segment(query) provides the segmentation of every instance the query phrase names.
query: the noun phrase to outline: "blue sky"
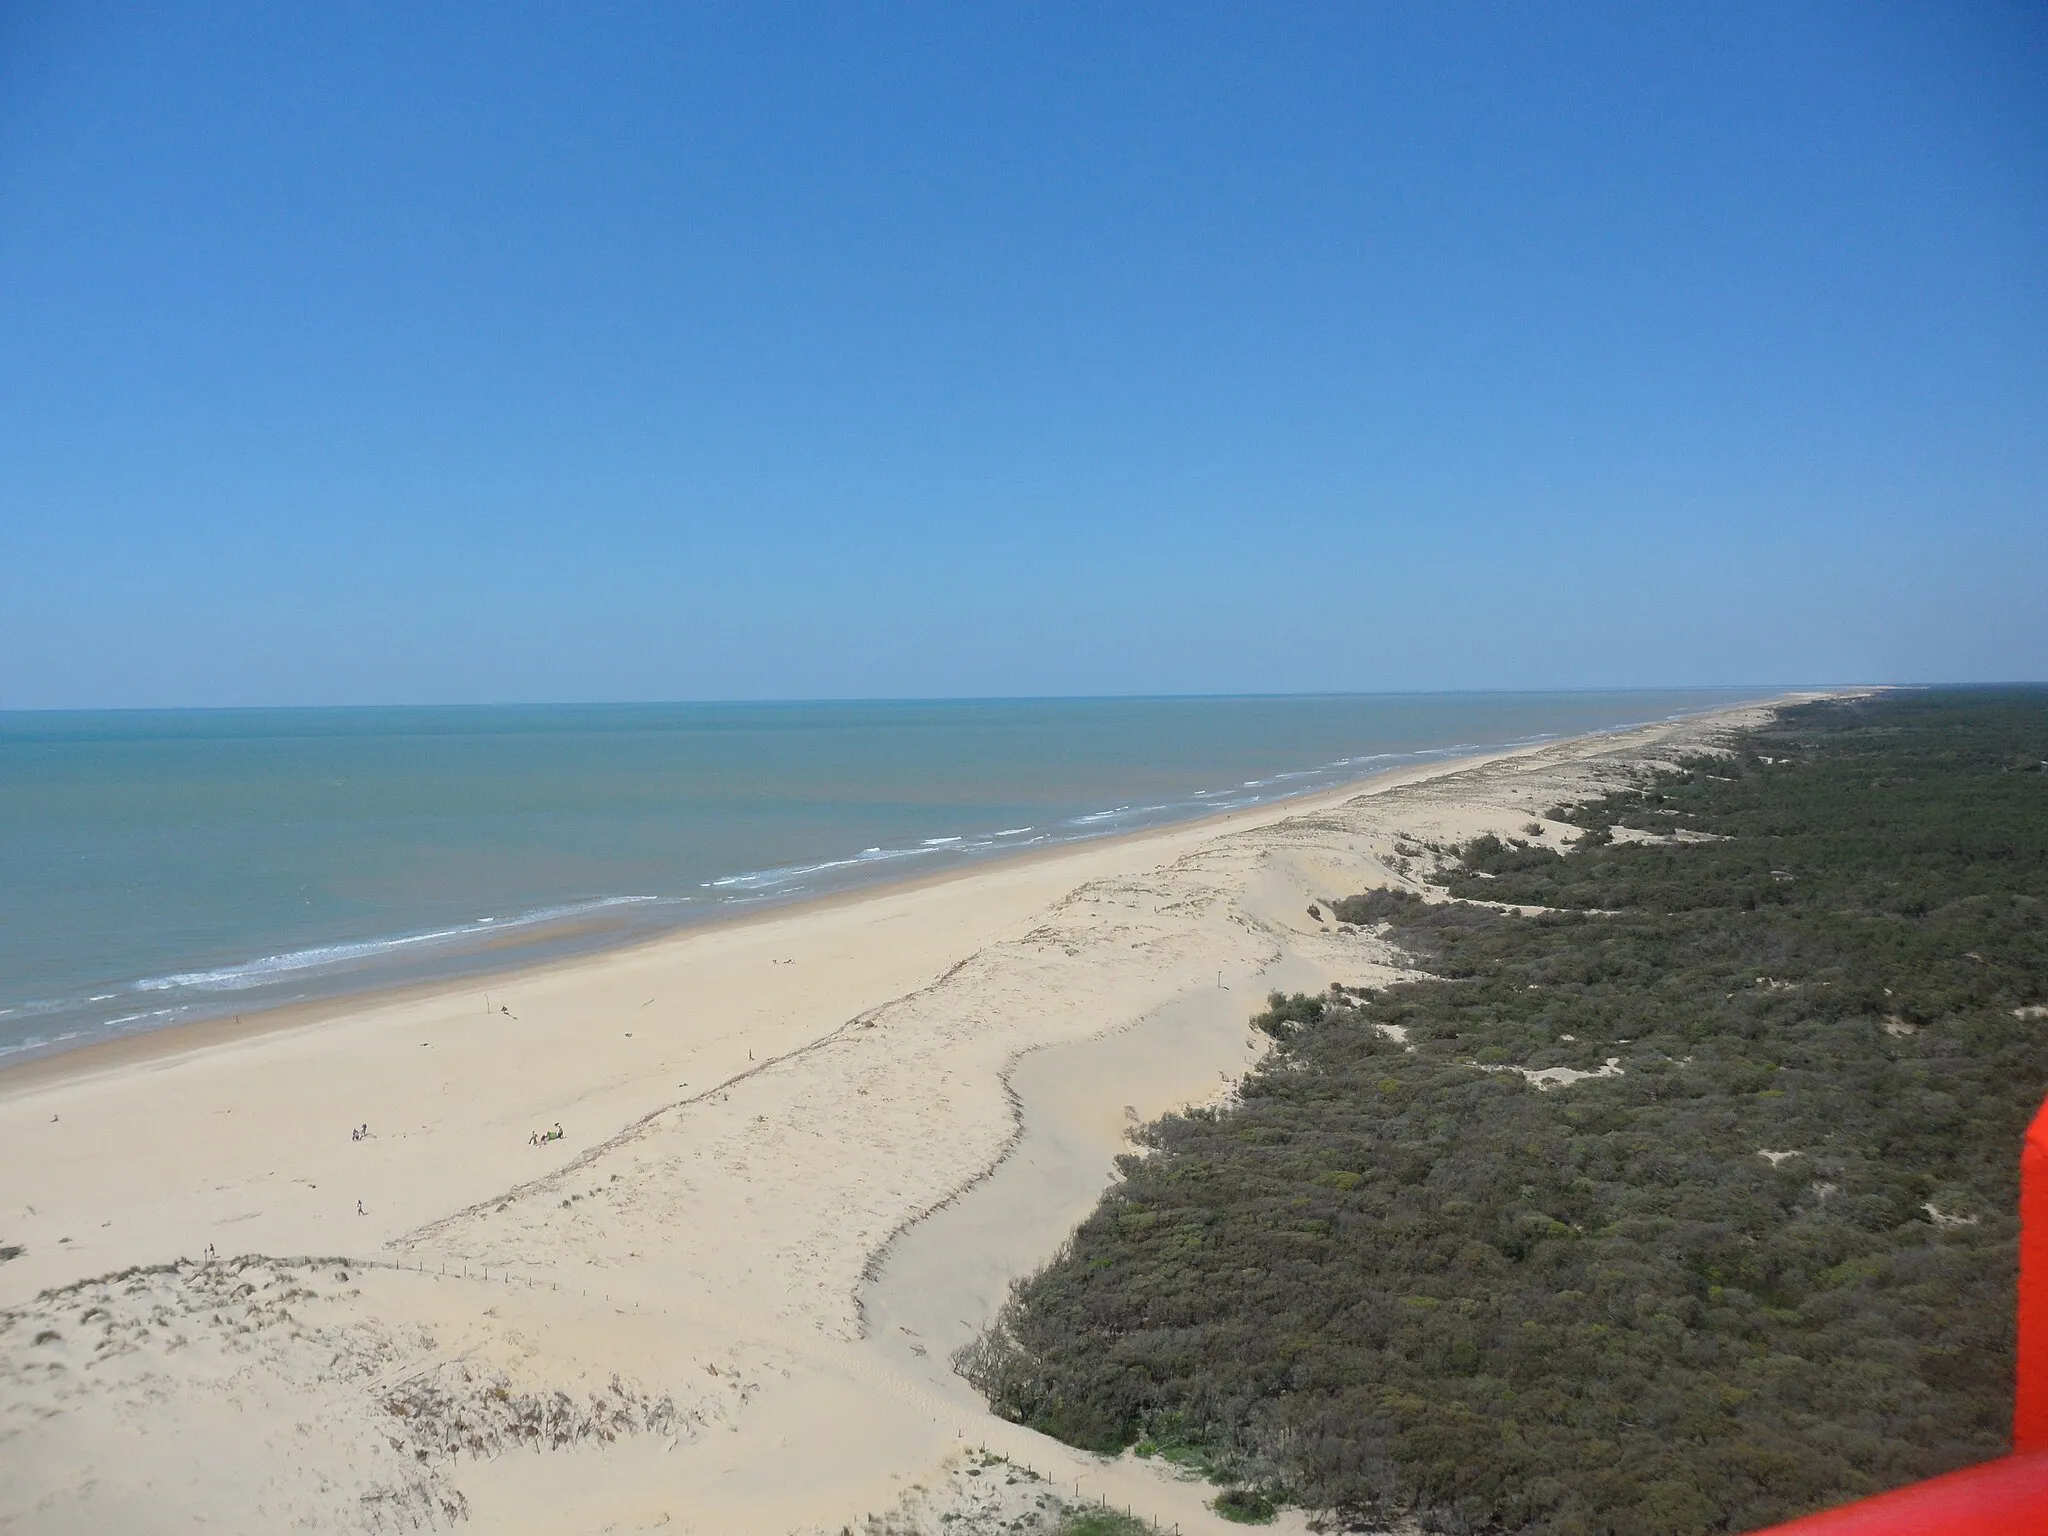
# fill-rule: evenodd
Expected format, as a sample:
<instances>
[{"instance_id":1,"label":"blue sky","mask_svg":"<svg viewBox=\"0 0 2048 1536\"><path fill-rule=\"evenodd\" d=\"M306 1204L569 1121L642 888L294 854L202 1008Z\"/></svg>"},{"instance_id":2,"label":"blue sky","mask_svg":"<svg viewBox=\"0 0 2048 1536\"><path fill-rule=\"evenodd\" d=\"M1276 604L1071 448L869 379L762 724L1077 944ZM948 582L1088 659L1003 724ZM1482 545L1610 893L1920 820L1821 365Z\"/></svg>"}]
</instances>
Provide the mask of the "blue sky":
<instances>
[{"instance_id":1,"label":"blue sky","mask_svg":"<svg viewBox=\"0 0 2048 1536\"><path fill-rule=\"evenodd\" d=\"M1346 690L2020 678L2048 676L2048 14L2035 4L1879 5L106 6L17 0L0 29L0 707Z\"/></svg>"}]
</instances>

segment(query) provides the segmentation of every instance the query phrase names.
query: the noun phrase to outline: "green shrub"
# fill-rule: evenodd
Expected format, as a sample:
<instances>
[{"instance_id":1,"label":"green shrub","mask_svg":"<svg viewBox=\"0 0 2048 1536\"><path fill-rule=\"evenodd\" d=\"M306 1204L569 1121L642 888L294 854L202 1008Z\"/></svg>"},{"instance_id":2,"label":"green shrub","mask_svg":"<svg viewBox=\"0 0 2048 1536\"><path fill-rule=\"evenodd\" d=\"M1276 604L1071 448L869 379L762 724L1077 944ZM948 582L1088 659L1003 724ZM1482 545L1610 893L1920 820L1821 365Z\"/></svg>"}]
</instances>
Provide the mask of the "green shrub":
<instances>
[{"instance_id":1,"label":"green shrub","mask_svg":"<svg viewBox=\"0 0 2048 1536\"><path fill-rule=\"evenodd\" d=\"M1291 996L1275 991L1269 995L1267 1009L1253 1017L1251 1022L1254 1027L1280 1040L1290 1039L1301 1027L1320 1022L1328 1005L1323 998L1300 994Z\"/></svg>"},{"instance_id":2,"label":"green shrub","mask_svg":"<svg viewBox=\"0 0 2048 1536\"><path fill-rule=\"evenodd\" d=\"M1112 1509L1099 1507L1065 1513L1057 1536L1154 1536L1153 1529L1143 1520Z\"/></svg>"},{"instance_id":3,"label":"green shrub","mask_svg":"<svg viewBox=\"0 0 2048 1536\"><path fill-rule=\"evenodd\" d=\"M1280 1506L1279 1500L1263 1489L1240 1487L1226 1490L1213 1501L1214 1509L1227 1519L1243 1524L1266 1524L1273 1522Z\"/></svg>"}]
</instances>

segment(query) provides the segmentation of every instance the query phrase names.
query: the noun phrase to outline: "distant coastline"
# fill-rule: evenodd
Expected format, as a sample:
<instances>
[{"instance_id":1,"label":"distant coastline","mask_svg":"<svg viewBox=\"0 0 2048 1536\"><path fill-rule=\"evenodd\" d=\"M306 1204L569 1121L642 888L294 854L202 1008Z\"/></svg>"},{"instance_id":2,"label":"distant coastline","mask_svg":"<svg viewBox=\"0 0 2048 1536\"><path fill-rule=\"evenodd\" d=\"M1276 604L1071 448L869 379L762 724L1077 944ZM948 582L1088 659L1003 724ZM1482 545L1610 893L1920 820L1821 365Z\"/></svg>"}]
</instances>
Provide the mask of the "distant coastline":
<instances>
[{"instance_id":1,"label":"distant coastline","mask_svg":"<svg viewBox=\"0 0 2048 1536\"><path fill-rule=\"evenodd\" d=\"M473 951L475 964L400 981L371 981L274 1003L194 1012L153 1027L19 1049L0 1057L0 1095L85 1074L169 1058L206 1047L314 1025L357 1013L443 998L453 992L515 991L526 983L578 964L659 951L681 938L714 930L749 928L970 881L997 868L1019 868L1058 860L1076 852L1144 843L1163 834L1223 828L1250 813L1298 806L1361 789L1405 771L1400 764L1379 767L1335 784L1293 791L1255 804L1220 807L1176 821L1003 851L944 868L888 874L828 891L771 897L749 905L702 909L667 926L629 934L611 932L512 959L483 950ZM1496 754L1526 750L1542 742L1482 747L1404 767L1449 770Z\"/></svg>"},{"instance_id":2,"label":"distant coastline","mask_svg":"<svg viewBox=\"0 0 2048 1536\"><path fill-rule=\"evenodd\" d=\"M360 912L339 914L312 942L282 948L247 945L236 955L233 925L264 931L224 904L209 934L204 874L191 882L201 897L198 913L165 925L164 912L134 903L124 915L128 932L181 924L186 943L159 945L150 957L159 963L122 968L63 935L74 946L70 975L36 977L41 995L20 995L27 965L0 966L16 990L0 998L0 1071L100 1042L236 1016L289 1012L294 1016L394 990L523 971L558 959L639 944L709 923L911 880L941 879L992 861L1292 799L1405 765L1449 760L1580 732L1526 732L1521 738L1437 740L1497 721L1521 727L1555 716L1566 726L1598 714L1627 715L1591 726L1594 731L1723 707L1751 695L1732 690L1659 690L1656 694L1446 695L1303 700L1106 701L1129 709L1154 711L1169 725L1185 728L1189 715L1210 732L1234 713L1249 709L1297 717L1280 722L1308 738L1269 753L1279 764L1241 782L1190 786L1186 781L1207 771L1212 778L1243 761L1204 761L1214 744L1198 736L1180 783L1156 764L1119 776L1120 763L1105 760L1091 809L1083 798L1058 805L1020 804L1013 785L971 798L979 785L947 786L960 803L897 819L897 838L853 847L866 839L843 834L833 849L831 825L816 826L808 841L782 839L767 859L747 863L744 841L714 851L726 866L711 864L679 890L674 869L628 867L592 873L637 876L656 889L541 890L531 871L524 871L534 900L451 921L447 903L377 930ZM153 766L191 773L204 771L209 741L226 741L221 758L255 758L257 772L236 761L258 792L291 800L290 775L314 776L337 765L373 780L393 766L377 759L385 741L409 742L432 758L434 730L469 746L545 747L550 729L595 742L601 755L646 718L665 719L658 707L527 710L177 712L0 717L0 754L12 753L17 782L23 757L41 756L43 773L62 772L63 747L74 760L125 755L129 771L147 773ZM1033 726L1081 734L1076 756L1092 749L1110 759L1122 744L1093 739L1105 701L1025 701L951 707L990 714L1008 729L1013 710L1037 711ZM1315 716L1375 707L1389 715L1387 746L1344 736ZM944 737L948 705L874 706L903 716L885 723L909 736ZM808 706L704 706L705 718L728 731L732 721L767 719L786 729ZM24 953L38 942L35 917L27 911L37 894L32 873L12 894L18 911L0 928ZM260 869L274 911L289 910L291 870ZM817 706L833 715L831 729L876 735L861 719L860 706ZM335 851L318 845L301 850L303 879L320 880ZM437 879L408 849L390 857L399 875L387 878ZM49 868L69 852L60 845L14 861L18 869ZM476 752L473 766L490 786L500 757ZM1340 738L1361 750L1319 757L1309 749ZM485 878L471 880L470 911L492 896ZM293 836L308 808L289 804L298 819L277 818ZM146 821L127 829L134 839L162 836ZM876 772L874 740L856 771ZM796 785L792 815L813 814ZM708 766L726 776L746 765L728 760ZM1435 707L1441 717L1423 722L1400 718ZM119 863L121 849L98 849L100 863ZM180 907L189 892L165 893L163 906ZM458 834L488 838L495 829L457 827ZM623 774L646 773L649 763L627 760ZM458 773L464 766L459 752L438 766ZM905 771L882 754L881 773ZM446 835L444 828L423 826L420 838ZM234 880L235 871L211 875L212 885ZM574 781L547 791L573 796ZM562 861L573 864L578 852L564 847Z\"/></svg>"}]
</instances>

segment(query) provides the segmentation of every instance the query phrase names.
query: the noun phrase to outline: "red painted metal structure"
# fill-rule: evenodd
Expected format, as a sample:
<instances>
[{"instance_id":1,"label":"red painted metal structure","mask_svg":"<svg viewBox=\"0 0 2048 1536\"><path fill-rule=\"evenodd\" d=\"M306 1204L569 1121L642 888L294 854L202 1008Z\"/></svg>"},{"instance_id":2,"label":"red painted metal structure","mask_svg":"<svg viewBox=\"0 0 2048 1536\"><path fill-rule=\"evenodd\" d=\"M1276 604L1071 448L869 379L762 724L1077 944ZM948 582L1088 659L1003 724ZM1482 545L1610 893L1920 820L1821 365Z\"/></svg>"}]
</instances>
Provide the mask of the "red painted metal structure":
<instances>
[{"instance_id":1,"label":"red painted metal structure","mask_svg":"<svg viewBox=\"0 0 2048 1536\"><path fill-rule=\"evenodd\" d=\"M2021 1157L2021 1236L2018 1309L2018 1358L2012 1453L1993 1461L1774 1527L1758 1536L2048 1536L2048 1103L2044 1103L2027 1130Z\"/></svg>"}]
</instances>

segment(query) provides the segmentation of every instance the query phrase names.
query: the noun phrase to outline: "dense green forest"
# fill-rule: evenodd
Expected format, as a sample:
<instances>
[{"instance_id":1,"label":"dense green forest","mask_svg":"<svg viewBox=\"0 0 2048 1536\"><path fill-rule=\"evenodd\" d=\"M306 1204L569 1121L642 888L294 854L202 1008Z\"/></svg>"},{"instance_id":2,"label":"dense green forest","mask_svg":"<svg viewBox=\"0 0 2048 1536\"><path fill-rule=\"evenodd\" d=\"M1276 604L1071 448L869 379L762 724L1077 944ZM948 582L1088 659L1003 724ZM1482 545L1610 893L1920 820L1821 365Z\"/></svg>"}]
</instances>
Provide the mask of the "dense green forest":
<instances>
[{"instance_id":1,"label":"dense green forest","mask_svg":"<svg viewBox=\"0 0 2048 1536\"><path fill-rule=\"evenodd\" d=\"M1232 1110L1165 1119L1060 1260L1022 1287L969 1368L998 1411L1084 1447L1163 1451L1237 1484L1232 1503L1253 1517L1277 1497L1355 1521L1411 1513L1429 1530L1666 1535L1739 1531L2001 1453L2010 1416L2018 1144L2048 1076L2048 690L1953 690L1795 707L1716 754L1551 816L1583 829L1568 851L1530 834L1442 851L1447 903L1376 891L1336 903L1340 919L1388 937L1436 980L1281 999L1257 1021L1277 1043ZM1553 1066L1599 1074L1539 1089L1526 1074Z\"/></svg>"}]
</instances>

